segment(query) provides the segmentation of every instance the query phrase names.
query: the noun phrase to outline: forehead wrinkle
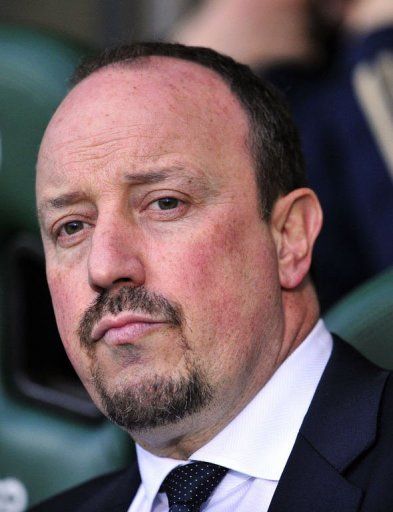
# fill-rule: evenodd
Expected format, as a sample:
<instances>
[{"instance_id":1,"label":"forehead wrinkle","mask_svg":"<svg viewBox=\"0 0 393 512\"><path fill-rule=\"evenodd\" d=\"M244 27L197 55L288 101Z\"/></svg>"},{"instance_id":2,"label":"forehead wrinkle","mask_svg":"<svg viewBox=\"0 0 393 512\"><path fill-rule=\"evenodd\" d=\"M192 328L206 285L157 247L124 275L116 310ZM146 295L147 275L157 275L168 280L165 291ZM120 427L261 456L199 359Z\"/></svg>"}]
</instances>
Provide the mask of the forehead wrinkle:
<instances>
[{"instance_id":1,"label":"forehead wrinkle","mask_svg":"<svg viewBox=\"0 0 393 512\"><path fill-rule=\"evenodd\" d=\"M160 137L152 132L146 126L146 134L140 131L141 125L134 124L125 127L121 130L112 130L104 128L100 131L96 132L92 135L83 136L78 136L66 139L60 142L54 141L48 145L48 150L45 145L40 156L45 159L52 160L53 153L62 154L68 160L72 162L80 162L86 159L97 160L110 156L119 151L123 152L125 150L124 141L129 141L130 139L145 140L159 139Z\"/></svg>"},{"instance_id":2,"label":"forehead wrinkle","mask_svg":"<svg viewBox=\"0 0 393 512\"><path fill-rule=\"evenodd\" d=\"M67 147L87 148L104 146L108 144L126 140L130 137L154 138L156 135L152 133L150 127L146 126L146 135L140 133L140 129L144 127L144 123L133 123L131 124L122 126L120 130L117 125L116 129L112 129L106 125L101 130L99 127L95 127L94 134L90 135L89 134L82 136L79 133L78 135L66 138L61 142L53 142L53 149L60 149ZM131 130L136 130L134 135Z\"/></svg>"}]
</instances>

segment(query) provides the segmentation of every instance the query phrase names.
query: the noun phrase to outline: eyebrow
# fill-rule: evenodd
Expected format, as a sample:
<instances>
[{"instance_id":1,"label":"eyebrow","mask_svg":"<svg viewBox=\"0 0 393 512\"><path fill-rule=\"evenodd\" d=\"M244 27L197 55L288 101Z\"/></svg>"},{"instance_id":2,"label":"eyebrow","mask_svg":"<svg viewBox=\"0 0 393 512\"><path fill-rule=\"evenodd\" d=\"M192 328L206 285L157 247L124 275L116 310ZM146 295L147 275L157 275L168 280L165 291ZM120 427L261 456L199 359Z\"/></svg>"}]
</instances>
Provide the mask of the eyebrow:
<instances>
[{"instance_id":1,"label":"eyebrow","mask_svg":"<svg viewBox=\"0 0 393 512\"><path fill-rule=\"evenodd\" d=\"M78 202L82 200L86 199L85 194L79 191L74 192L62 194L54 198L52 198L42 202L37 208L37 214L39 222L42 223L43 217L43 212L46 210L54 210L63 208L69 206Z\"/></svg>"},{"instance_id":2,"label":"eyebrow","mask_svg":"<svg viewBox=\"0 0 393 512\"><path fill-rule=\"evenodd\" d=\"M163 182L172 178L178 178L187 179L195 185L198 189L202 190L206 193L215 194L217 193L216 187L205 173L201 171L195 172L197 170L181 165L183 164L177 164L170 167L161 169L157 171L152 170L152 171L124 175L124 180L128 183L135 185L153 184Z\"/></svg>"},{"instance_id":3,"label":"eyebrow","mask_svg":"<svg viewBox=\"0 0 393 512\"><path fill-rule=\"evenodd\" d=\"M173 177L190 178L196 179L196 180L207 184L208 181L205 175L200 173L196 174L192 169L179 163L172 166L157 170L151 170L138 173L126 174L123 179L129 183L137 185L142 184L152 184L162 182Z\"/></svg>"},{"instance_id":4,"label":"eyebrow","mask_svg":"<svg viewBox=\"0 0 393 512\"><path fill-rule=\"evenodd\" d=\"M173 172L179 169L164 169L160 171L153 171L145 173L131 174L127 174L124 176L124 180L132 184L152 184L162 182L176 174L177 173Z\"/></svg>"}]
</instances>

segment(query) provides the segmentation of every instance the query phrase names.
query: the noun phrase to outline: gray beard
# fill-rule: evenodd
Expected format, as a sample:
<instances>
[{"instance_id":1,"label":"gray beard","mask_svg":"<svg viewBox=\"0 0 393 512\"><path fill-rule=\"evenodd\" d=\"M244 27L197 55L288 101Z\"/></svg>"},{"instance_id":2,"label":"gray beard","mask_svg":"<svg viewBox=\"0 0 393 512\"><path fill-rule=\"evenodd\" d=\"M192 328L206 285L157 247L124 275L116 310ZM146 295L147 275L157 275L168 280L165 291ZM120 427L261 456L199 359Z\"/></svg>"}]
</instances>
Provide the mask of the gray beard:
<instances>
[{"instance_id":1,"label":"gray beard","mask_svg":"<svg viewBox=\"0 0 393 512\"><path fill-rule=\"evenodd\" d=\"M81 318L78 329L78 333L82 349L86 350L91 360L91 371L93 384L100 398L101 405L108 418L128 431L132 432L149 429L175 423L188 416L201 410L211 402L213 394L211 386L206 378L204 373L195 363L188 361L187 372L185 376L166 376L158 375L148 378L138 385L125 385L124 389L108 390L104 376L96 360L95 353L95 343L91 335L94 325L107 314L117 315L123 311L138 311L165 320L172 326L181 330L184 323L184 316L180 305L171 303L163 296L149 291L142 287L135 288L128 286L124 286L112 294L109 290L104 290L87 310ZM187 352L187 340L182 337L183 349ZM132 372L132 364L129 371Z\"/></svg>"},{"instance_id":2,"label":"gray beard","mask_svg":"<svg viewBox=\"0 0 393 512\"><path fill-rule=\"evenodd\" d=\"M98 368L93 371L93 383L99 396L105 415L113 422L131 433L176 423L188 416L201 410L210 404L213 396L212 389L201 371L194 366L185 377L174 378L170 377L156 376L137 386L132 386L110 393L106 388L104 379Z\"/></svg>"}]
</instances>

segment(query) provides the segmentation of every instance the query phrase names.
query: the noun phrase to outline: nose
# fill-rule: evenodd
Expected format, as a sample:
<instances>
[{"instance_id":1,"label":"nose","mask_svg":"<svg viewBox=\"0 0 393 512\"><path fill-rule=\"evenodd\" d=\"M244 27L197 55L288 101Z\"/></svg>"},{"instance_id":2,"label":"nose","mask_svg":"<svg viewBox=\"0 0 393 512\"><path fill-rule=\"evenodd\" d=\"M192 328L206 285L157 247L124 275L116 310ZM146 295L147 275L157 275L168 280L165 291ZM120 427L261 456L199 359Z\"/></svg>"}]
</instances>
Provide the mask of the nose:
<instances>
[{"instance_id":1,"label":"nose","mask_svg":"<svg viewBox=\"0 0 393 512\"><path fill-rule=\"evenodd\" d=\"M115 218L101 222L97 222L92 235L88 263L88 272L89 284L96 292L105 289L109 289L119 283L128 283L135 287L141 286L145 281L145 269L143 259L143 255L141 235L132 223L118 216Z\"/></svg>"}]
</instances>

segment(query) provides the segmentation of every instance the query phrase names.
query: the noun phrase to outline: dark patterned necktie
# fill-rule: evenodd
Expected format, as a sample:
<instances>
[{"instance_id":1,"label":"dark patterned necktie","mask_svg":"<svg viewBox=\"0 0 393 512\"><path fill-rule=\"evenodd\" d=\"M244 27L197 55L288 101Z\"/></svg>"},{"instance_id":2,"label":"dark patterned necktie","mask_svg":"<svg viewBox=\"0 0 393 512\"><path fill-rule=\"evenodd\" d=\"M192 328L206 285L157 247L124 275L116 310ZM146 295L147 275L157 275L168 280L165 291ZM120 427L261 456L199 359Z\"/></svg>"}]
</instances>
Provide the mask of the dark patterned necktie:
<instances>
[{"instance_id":1,"label":"dark patterned necktie","mask_svg":"<svg viewBox=\"0 0 393 512\"><path fill-rule=\"evenodd\" d=\"M208 498L225 475L229 469L210 463L197 461L189 464L177 467L170 472L161 485L160 492L166 492L169 504L169 512L198 512L201 506Z\"/></svg>"}]
</instances>

